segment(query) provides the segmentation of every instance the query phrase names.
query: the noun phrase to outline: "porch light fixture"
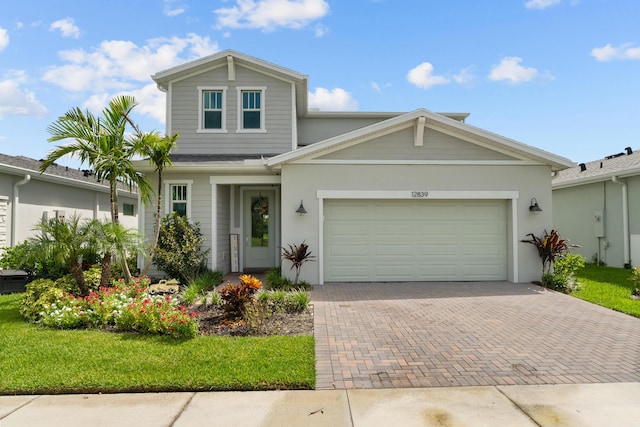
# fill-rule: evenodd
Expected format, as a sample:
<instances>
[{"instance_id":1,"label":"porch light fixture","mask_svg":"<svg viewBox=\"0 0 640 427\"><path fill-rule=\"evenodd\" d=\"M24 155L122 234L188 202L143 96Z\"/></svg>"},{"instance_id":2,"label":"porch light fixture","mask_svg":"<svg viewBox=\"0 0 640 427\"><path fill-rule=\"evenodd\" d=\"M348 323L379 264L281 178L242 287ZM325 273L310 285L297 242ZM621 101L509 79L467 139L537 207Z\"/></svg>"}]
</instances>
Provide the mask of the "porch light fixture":
<instances>
[{"instance_id":1,"label":"porch light fixture","mask_svg":"<svg viewBox=\"0 0 640 427\"><path fill-rule=\"evenodd\" d=\"M307 213L307 212L303 205L303 201L301 200L300 206L298 208L295 212L299 215L301 215L301 216Z\"/></svg>"},{"instance_id":2,"label":"porch light fixture","mask_svg":"<svg viewBox=\"0 0 640 427\"><path fill-rule=\"evenodd\" d=\"M531 201L530 207L529 208L530 212L531 212L535 214L543 211L539 206L537 201L536 198L532 198Z\"/></svg>"}]
</instances>

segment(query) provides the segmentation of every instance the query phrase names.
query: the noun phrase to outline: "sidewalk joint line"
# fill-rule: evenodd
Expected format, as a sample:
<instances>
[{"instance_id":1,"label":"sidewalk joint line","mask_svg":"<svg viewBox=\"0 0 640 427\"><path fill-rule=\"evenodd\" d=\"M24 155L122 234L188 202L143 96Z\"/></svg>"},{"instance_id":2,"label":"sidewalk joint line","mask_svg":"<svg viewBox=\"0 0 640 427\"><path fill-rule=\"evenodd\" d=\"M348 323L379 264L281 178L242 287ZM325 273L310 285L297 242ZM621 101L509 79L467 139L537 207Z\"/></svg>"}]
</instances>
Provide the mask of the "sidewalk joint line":
<instances>
[{"instance_id":1,"label":"sidewalk joint line","mask_svg":"<svg viewBox=\"0 0 640 427\"><path fill-rule=\"evenodd\" d=\"M529 414L512 399L497 386L494 386L494 388L508 400L509 400L514 407L528 418L537 426L542 427L542 424L539 423Z\"/></svg>"},{"instance_id":2,"label":"sidewalk joint line","mask_svg":"<svg viewBox=\"0 0 640 427\"><path fill-rule=\"evenodd\" d=\"M190 397L174 417L169 424L169 427L171 427L175 425L175 424L182 415L193 399L197 393L198 392L193 392Z\"/></svg>"}]
</instances>

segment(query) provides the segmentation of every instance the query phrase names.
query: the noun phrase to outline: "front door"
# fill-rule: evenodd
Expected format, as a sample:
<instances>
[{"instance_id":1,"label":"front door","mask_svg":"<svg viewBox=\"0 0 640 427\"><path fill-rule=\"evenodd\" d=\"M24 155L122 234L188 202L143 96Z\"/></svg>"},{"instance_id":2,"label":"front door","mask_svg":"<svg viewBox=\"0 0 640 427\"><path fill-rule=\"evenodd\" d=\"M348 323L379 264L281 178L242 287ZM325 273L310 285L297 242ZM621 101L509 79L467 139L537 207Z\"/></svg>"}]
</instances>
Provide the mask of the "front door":
<instances>
[{"instance_id":1,"label":"front door","mask_svg":"<svg viewBox=\"0 0 640 427\"><path fill-rule=\"evenodd\" d=\"M263 270L271 268L275 266L275 247L276 243L275 226L275 191L271 190L247 190L244 194L244 271L259 270Z\"/></svg>"}]
</instances>

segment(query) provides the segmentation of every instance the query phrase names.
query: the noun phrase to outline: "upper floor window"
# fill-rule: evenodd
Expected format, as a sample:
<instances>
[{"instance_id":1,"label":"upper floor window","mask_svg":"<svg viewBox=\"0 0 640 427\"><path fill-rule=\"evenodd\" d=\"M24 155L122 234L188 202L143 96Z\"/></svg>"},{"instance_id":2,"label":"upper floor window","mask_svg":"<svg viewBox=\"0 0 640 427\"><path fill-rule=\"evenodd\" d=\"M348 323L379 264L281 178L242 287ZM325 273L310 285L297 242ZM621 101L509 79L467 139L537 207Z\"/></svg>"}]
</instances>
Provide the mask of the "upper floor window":
<instances>
[{"instance_id":1,"label":"upper floor window","mask_svg":"<svg viewBox=\"0 0 640 427\"><path fill-rule=\"evenodd\" d=\"M199 114L198 131L226 131L226 113L225 108L226 88L208 87L199 87Z\"/></svg>"},{"instance_id":2,"label":"upper floor window","mask_svg":"<svg viewBox=\"0 0 640 427\"><path fill-rule=\"evenodd\" d=\"M190 217L191 213L191 188L192 180L186 181L171 181L165 182L167 189L167 193L165 209L167 213L177 212L177 215Z\"/></svg>"},{"instance_id":3,"label":"upper floor window","mask_svg":"<svg viewBox=\"0 0 640 427\"><path fill-rule=\"evenodd\" d=\"M135 214L134 204L123 203L123 210L122 208L123 215L128 216L134 216Z\"/></svg>"},{"instance_id":4,"label":"upper floor window","mask_svg":"<svg viewBox=\"0 0 640 427\"><path fill-rule=\"evenodd\" d=\"M265 129L264 88L238 88L239 96L239 115L238 119L239 127L238 125L239 131L264 131Z\"/></svg>"}]
</instances>

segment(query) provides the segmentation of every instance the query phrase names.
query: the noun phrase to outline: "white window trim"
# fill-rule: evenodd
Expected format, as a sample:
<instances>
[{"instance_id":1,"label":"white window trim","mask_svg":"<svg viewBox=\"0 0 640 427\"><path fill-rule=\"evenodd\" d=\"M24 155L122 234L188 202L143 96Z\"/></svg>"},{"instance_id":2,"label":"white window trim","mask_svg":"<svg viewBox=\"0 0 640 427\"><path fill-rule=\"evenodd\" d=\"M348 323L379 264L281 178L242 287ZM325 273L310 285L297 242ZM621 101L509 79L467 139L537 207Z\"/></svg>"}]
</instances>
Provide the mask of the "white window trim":
<instances>
[{"instance_id":1,"label":"white window trim","mask_svg":"<svg viewBox=\"0 0 640 427\"><path fill-rule=\"evenodd\" d=\"M228 87L226 86L197 86L198 94L198 126L197 133L227 133L226 123L227 103L227 98L226 94ZM222 106L221 129L210 129L204 128L204 122L203 93L206 91L222 91Z\"/></svg>"},{"instance_id":2,"label":"white window trim","mask_svg":"<svg viewBox=\"0 0 640 427\"><path fill-rule=\"evenodd\" d=\"M265 96L267 87L237 87L237 133L265 133L267 132L265 124L266 110L266 96ZM242 111L243 113L242 92L245 91L261 91L260 125L260 129L243 129L242 126Z\"/></svg>"},{"instance_id":3,"label":"white window trim","mask_svg":"<svg viewBox=\"0 0 640 427\"><path fill-rule=\"evenodd\" d=\"M171 192L170 190L172 185L187 185L187 196L186 205L187 203L186 215L188 219L191 219L192 192L193 180L165 180L164 183L165 183L164 194L165 204L164 209L165 215L172 212L172 203Z\"/></svg>"}]
</instances>

